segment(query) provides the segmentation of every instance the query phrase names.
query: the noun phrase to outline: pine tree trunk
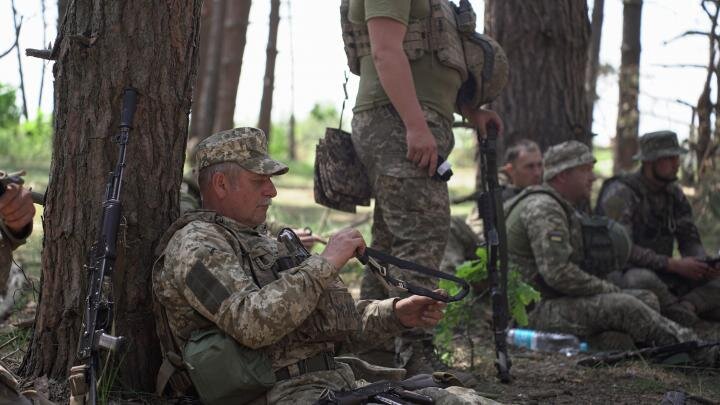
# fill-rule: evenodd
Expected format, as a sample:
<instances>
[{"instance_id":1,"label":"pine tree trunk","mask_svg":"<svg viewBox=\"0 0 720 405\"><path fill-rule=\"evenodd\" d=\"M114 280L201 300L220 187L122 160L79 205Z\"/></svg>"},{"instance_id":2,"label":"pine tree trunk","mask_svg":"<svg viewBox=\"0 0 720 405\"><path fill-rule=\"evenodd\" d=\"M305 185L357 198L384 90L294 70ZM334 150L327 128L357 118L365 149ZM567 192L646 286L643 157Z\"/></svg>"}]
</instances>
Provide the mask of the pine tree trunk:
<instances>
[{"instance_id":1,"label":"pine tree trunk","mask_svg":"<svg viewBox=\"0 0 720 405\"><path fill-rule=\"evenodd\" d=\"M55 117L52 162L43 221L44 230L41 291L31 343L20 370L23 375L64 379L71 366L76 365L76 350L83 314L87 274L84 267L90 247L97 236L108 171L114 169L118 156L118 146L114 141L119 122L122 92L126 86L136 87L139 95L133 130L130 134L121 196L123 221L118 234L118 259L114 274L115 334L125 336L131 344L120 366L119 380L127 390L152 391L160 359L159 345L156 337L151 302L150 272L158 239L179 213L179 193L187 134L192 89L196 74L201 0L171 2L75 0L71 4L54 69L55 85L54 97Z\"/></svg>"},{"instance_id":2,"label":"pine tree trunk","mask_svg":"<svg viewBox=\"0 0 720 405\"><path fill-rule=\"evenodd\" d=\"M616 130L616 136L614 142L614 163L613 170L615 174L632 170L635 163L632 158L638 149L639 114L638 105L639 83L639 72L641 48L640 40L642 7L642 0L624 0L623 23L623 32L621 62L619 80L619 100Z\"/></svg>"},{"instance_id":3,"label":"pine tree trunk","mask_svg":"<svg viewBox=\"0 0 720 405\"><path fill-rule=\"evenodd\" d=\"M592 129L594 105L597 98L596 90L599 66L599 57L604 16L604 0L596 0L594 1L591 25L590 45L588 49L588 61L586 71L586 88L585 86L587 105L587 119L586 128Z\"/></svg>"},{"instance_id":4,"label":"pine tree trunk","mask_svg":"<svg viewBox=\"0 0 720 405\"><path fill-rule=\"evenodd\" d=\"M210 28L212 25L212 10L213 0L204 0L202 5L199 40L197 78L193 89L192 100L192 113L191 117L187 148L187 159L194 164L194 155L193 151L195 146L199 141L199 134L200 122L197 118L201 95L203 94L205 87L205 81L209 60L207 56L210 46L209 42Z\"/></svg>"},{"instance_id":5,"label":"pine tree trunk","mask_svg":"<svg viewBox=\"0 0 720 405\"><path fill-rule=\"evenodd\" d=\"M552 145L572 139L591 145L591 138L585 92L585 74L588 53L589 27L587 4L585 0L485 0L485 31L500 43L507 54L511 72L508 84L497 100L492 103L492 108L499 113L506 125L504 142L509 145L522 137L537 141L543 150Z\"/></svg>"},{"instance_id":6,"label":"pine tree trunk","mask_svg":"<svg viewBox=\"0 0 720 405\"><path fill-rule=\"evenodd\" d=\"M280 18L279 16L280 0L271 0L271 5L269 34L266 52L266 66L263 84L263 94L261 102L261 106L258 123L258 127L264 131L268 139L270 139L272 102L273 102L274 80L275 63L277 54L277 37Z\"/></svg>"},{"instance_id":7,"label":"pine tree trunk","mask_svg":"<svg viewBox=\"0 0 720 405\"><path fill-rule=\"evenodd\" d=\"M233 119L236 103L237 91L241 72L251 5L251 0L233 0L228 3L223 36L223 50L220 65L220 73L213 132L229 129L235 125Z\"/></svg>"},{"instance_id":8,"label":"pine tree trunk","mask_svg":"<svg viewBox=\"0 0 720 405\"><path fill-rule=\"evenodd\" d=\"M202 86L198 88L197 98L193 99L192 121L190 131L190 138L188 142L188 155L192 161L194 157L193 151L196 144L212 134L213 129L219 84L220 63L223 46L223 30L226 13L226 0L205 0L213 3L210 7L210 22L207 34L207 42L202 41L202 45L207 45L207 49L203 53L204 58L202 62L204 71L200 79Z\"/></svg>"}]
</instances>

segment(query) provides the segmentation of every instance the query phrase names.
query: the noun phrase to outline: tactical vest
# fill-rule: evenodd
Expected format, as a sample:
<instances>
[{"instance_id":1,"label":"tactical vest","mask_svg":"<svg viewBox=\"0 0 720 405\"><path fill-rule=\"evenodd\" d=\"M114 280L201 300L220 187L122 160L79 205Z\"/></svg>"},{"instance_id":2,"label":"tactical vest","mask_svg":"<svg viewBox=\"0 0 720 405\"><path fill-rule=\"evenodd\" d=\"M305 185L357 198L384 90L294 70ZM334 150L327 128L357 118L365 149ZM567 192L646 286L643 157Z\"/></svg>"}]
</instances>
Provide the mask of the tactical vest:
<instances>
[{"instance_id":1,"label":"tactical vest","mask_svg":"<svg viewBox=\"0 0 720 405\"><path fill-rule=\"evenodd\" d=\"M640 209L632 219L632 242L638 246L652 250L659 254L672 256L677 225L675 219L674 212L676 203L675 198L671 193L664 193L665 202L660 207L651 205L648 196L649 190L637 174L615 176L605 181L602 186L599 194L598 201L602 200L607 187L615 181L619 181L630 189L640 201Z\"/></svg>"},{"instance_id":2,"label":"tactical vest","mask_svg":"<svg viewBox=\"0 0 720 405\"><path fill-rule=\"evenodd\" d=\"M463 26L458 27L454 7L448 0L430 0L430 13L427 18L419 19L412 19L408 22L406 34L403 41L403 48L410 61L416 60L428 53L435 53L441 63L458 71L461 75L463 81L467 80L468 74L459 30L466 32L474 32L475 28L474 12L470 11L472 15L472 19L467 18L468 13L463 20ZM349 68L352 73L360 76L360 58L371 54L370 38L366 24L353 24L348 17L350 0L341 0L341 19L342 35Z\"/></svg>"},{"instance_id":3,"label":"tactical vest","mask_svg":"<svg viewBox=\"0 0 720 405\"><path fill-rule=\"evenodd\" d=\"M252 278L255 284L260 288L282 277L282 272L300 264L293 258L279 256L285 247L266 238L255 238L257 243L251 245L242 240L230 227L225 224L222 216L212 211L199 210L184 216L173 224L161 240L156 251L159 256L154 265L154 270L164 267L164 256L163 251L173 234L181 229L192 221L199 220L220 225L226 233L226 239L242 262L242 267L248 276ZM315 309L301 325L276 344L286 346L299 343L339 341L345 340L349 334L357 332L361 329L361 318L355 307L354 300L341 280L338 278L326 288L321 296ZM184 348L172 333L165 310L153 294L155 312L160 319L157 323L157 332L159 336L164 360L159 373L157 383L158 395L162 395L167 382L176 394L187 394L192 387L191 380L185 368L185 363L181 354ZM237 344L246 354L251 350Z\"/></svg>"},{"instance_id":4,"label":"tactical vest","mask_svg":"<svg viewBox=\"0 0 720 405\"><path fill-rule=\"evenodd\" d=\"M596 216L590 216L571 208L550 191L539 189L524 189L509 205L505 214L506 222L519 203L530 195L537 194L544 194L553 198L563 209L567 217L568 224L572 225L573 221L578 221L581 228L581 240L570 240L574 253L570 256L570 261L579 266L582 270L599 278L603 278L613 271L622 269L629 257L631 243L623 227L616 222L606 217ZM531 279L545 297L552 297L561 295L548 286L539 274L535 274Z\"/></svg>"}]
</instances>

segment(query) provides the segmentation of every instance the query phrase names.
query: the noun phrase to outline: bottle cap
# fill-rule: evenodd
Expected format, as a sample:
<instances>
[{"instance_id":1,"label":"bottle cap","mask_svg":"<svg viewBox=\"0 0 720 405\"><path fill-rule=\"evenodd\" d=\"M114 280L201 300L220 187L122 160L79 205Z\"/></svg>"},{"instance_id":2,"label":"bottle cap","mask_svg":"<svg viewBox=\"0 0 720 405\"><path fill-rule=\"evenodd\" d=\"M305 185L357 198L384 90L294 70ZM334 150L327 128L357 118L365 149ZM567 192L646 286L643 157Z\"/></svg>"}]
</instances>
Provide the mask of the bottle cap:
<instances>
[{"instance_id":1,"label":"bottle cap","mask_svg":"<svg viewBox=\"0 0 720 405\"><path fill-rule=\"evenodd\" d=\"M582 352L587 352L588 350L588 346L587 342L581 342L579 347L579 351Z\"/></svg>"}]
</instances>

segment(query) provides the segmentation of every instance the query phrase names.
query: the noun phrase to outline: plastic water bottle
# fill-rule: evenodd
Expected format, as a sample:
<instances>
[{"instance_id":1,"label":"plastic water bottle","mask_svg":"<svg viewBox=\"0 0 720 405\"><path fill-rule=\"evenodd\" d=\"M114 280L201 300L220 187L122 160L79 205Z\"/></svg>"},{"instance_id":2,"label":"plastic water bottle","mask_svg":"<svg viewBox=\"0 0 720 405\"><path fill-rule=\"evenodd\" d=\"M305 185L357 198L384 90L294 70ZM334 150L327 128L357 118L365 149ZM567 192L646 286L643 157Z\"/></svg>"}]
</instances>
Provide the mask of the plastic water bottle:
<instances>
[{"instance_id":1,"label":"plastic water bottle","mask_svg":"<svg viewBox=\"0 0 720 405\"><path fill-rule=\"evenodd\" d=\"M536 331L525 329L509 329L507 336L507 343L519 347L521 347L536 351L553 352L564 354L570 356L587 351L587 343L581 342L575 335Z\"/></svg>"}]
</instances>

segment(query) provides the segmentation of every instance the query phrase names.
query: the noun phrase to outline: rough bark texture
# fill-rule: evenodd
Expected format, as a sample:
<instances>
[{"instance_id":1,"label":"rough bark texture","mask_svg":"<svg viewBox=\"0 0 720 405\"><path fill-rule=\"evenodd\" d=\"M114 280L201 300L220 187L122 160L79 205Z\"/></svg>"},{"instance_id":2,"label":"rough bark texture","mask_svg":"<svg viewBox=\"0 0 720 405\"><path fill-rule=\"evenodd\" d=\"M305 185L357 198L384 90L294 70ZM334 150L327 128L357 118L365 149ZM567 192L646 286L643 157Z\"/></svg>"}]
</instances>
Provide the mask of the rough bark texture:
<instances>
[{"instance_id":1,"label":"rough bark texture","mask_svg":"<svg viewBox=\"0 0 720 405\"><path fill-rule=\"evenodd\" d=\"M590 45L588 48L588 61L586 71L586 80L585 85L587 109L587 118L586 128L592 129L594 105L597 98L596 90L599 66L599 57L604 16L604 0L594 0L593 11L591 25Z\"/></svg>"},{"instance_id":2,"label":"rough bark texture","mask_svg":"<svg viewBox=\"0 0 720 405\"><path fill-rule=\"evenodd\" d=\"M632 158L637 153L638 147L639 114L638 105L639 83L639 72L641 48L640 40L642 7L642 0L624 0L623 23L623 36L621 52L621 62L619 80L619 100L616 133L614 144L614 163L613 170L615 174L632 170L635 163Z\"/></svg>"},{"instance_id":3,"label":"rough bark texture","mask_svg":"<svg viewBox=\"0 0 720 405\"><path fill-rule=\"evenodd\" d=\"M486 32L500 43L507 54L511 71L509 81L506 88L492 106L507 124L504 139L507 145L521 138L529 138L539 143L543 150L552 145L572 139L591 144L591 137L585 93L585 71L587 63L589 33L590 31L586 0L486 0L485 19Z\"/></svg>"},{"instance_id":4,"label":"rough bark texture","mask_svg":"<svg viewBox=\"0 0 720 405\"><path fill-rule=\"evenodd\" d=\"M251 4L251 0L231 0L227 6L227 14L225 19L222 45L223 49L220 64L220 71L216 110L213 126L213 132L232 128L234 123L233 119L236 103L237 92L243 60Z\"/></svg>"},{"instance_id":5,"label":"rough bark texture","mask_svg":"<svg viewBox=\"0 0 720 405\"><path fill-rule=\"evenodd\" d=\"M223 30L226 13L226 0L206 0L212 3L210 21L207 33L207 44L207 49L203 56L203 73L200 79L202 83L196 98L193 102L193 118L188 145L189 157L193 158L193 147L202 140L212 134L218 91L220 65L223 40Z\"/></svg>"},{"instance_id":6,"label":"rough bark texture","mask_svg":"<svg viewBox=\"0 0 720 405\"><path fill-rule=\"evenodd\" d=\"M151 305L150 272L157 240L179 213L178 199L187 134L192 88L196 73L201 0L190 0L171 2L76 0L71 3L54 69L55 85L54 97L55 117L52 161L43 222L44 230L41 291L32 340L20 371L25 375L63 379L75 361L75 353L82 321L87 274L83 268L90 247L97 235L108 171L114 169L118 156L118 147L114 140L119 122L123 87L137 87L139 95L133 130L127 147L127 162L122 190L123 222L118 235L118 260L114 276L115 334L129 338L130 346L120 366L120 381L127 390L153 391L160 357Z\"/></svg>"},{"instance_id":7,"label":"rough bark texture","mask_svg":"<svg viewBox=\"0 0 720 405\"><path fill-rule=\"evenodd\" d=\"M194 162L194 156L193 151L194 147L199 141L196 137L200 126L200 122L197 118L197 112L200 98L205 88L205 79L207 75L208 60L207 53L208 55L210 29L212 22L212 6L215 0L204 0L202 6L200 28L200 34L198 54L198 72L192 96L192 111L187 149L187 158L190 162Z\"/></svg>"},{"instance_id":8,"label":"rough bark texture","mask_svg":"<svg viewBox=\"0 0 720 405\"><path fill-rule=\"evenodd\" d=\"M266 65L263 86L263 94L261 102L261 107L258 122L258 127L264 131L268 138L270 138L272 105L274 88L274 80L275 64L277 53L277 37L280 18L279 16L280 0L271 0L270 23L268 41L266 51Z\"/></svg>"}]
</instances>

